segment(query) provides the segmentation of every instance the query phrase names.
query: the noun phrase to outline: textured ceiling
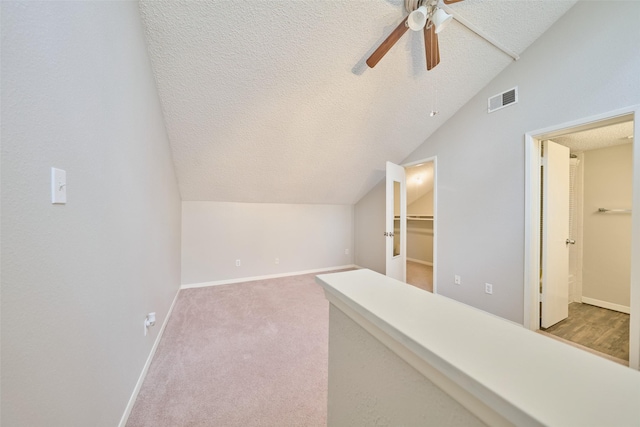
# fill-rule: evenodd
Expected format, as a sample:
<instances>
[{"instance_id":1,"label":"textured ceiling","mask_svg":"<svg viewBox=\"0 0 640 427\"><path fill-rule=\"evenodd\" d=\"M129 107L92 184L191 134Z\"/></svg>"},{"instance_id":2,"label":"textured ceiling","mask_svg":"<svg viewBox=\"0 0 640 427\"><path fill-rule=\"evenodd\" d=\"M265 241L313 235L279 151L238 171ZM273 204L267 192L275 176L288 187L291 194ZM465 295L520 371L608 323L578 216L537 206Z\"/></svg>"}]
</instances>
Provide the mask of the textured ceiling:
<instances>
[{"instance_id":1,"label":"textured ceiling","mask_svg":"<svg viewBox=\"0 0 640 427\"><path fill-rule=\"evenodd\" d=\"M373 70L367 68L364 61L405 16L402 0L340 0L172 1L154 0L139 4L183 200L296 203L355 204L384 174L385 160L400 162L513 60L457 22L453 22L440 34L441 64L432 71L426 72L422 34L408 31ZM450 7L511 50L520 54L576 1L467 0ZM429 118L432 107L441 113Z\"/></svg>"},{"instance_id":2,"label":"textured ceiling","mask_svg":"<svg viewBox=\"0 0 640 427\"><path fill-rule=\"evenodd\" d=\"M633 121L626 122L573 133L558 137L553 138L553 141L568 147L572 153L577 153L590 150L630 143L634 140L628 136L633 136Z\"/></svg>"}]
</instances>

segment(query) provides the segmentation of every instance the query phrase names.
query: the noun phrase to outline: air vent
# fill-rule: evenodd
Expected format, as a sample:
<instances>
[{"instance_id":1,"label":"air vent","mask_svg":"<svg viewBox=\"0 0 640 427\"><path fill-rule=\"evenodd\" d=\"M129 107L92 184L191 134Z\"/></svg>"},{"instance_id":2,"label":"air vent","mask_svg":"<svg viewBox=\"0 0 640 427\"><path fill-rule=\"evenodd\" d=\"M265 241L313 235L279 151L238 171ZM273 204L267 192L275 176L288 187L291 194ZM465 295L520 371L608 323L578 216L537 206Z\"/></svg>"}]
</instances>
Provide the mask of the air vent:
<instances>
[{"instance_id":1,"label":"air vent","mask_svg":"<svg viewBox=\"0 0 640 427\"><path fill-rule=\"evenodd\" d=\"M511 89L497 95L493 96L488 99L488 113L490 113L508 106L514 104L518 102L518 89L519 88L515 87Z\"/></svg>"}]
</instances>

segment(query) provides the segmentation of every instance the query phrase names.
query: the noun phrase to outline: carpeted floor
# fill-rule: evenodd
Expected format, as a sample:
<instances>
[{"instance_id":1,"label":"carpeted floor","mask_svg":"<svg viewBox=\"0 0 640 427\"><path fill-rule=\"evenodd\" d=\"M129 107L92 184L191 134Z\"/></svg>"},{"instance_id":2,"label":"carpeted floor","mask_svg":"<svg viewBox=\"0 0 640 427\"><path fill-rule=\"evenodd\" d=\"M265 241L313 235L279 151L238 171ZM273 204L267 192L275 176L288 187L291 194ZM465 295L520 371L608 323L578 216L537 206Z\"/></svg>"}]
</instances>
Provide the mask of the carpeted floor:
<instances>
[{"instance_id":1,"label":"carpeted floor","mask_svg":"<svg viewBox=\"0 0 640 427\"><path fill-rule=\"evenodd\" d=\"M434 267L411 261L407 261L406 274L407 283L429 292L433 292L433 268Z\"/></svg>"},{"instance_id":2,"label":"carpeted floor","mask_svg":"<svg viewBox=\"0 0 640 427\"><path fill-rule=\"evenodd\" d=\"M328 303L320 286L315 283L313 274L181 291L170 319L128 421L127 427L153 426L325 426L327 406L328 316Z\"/></svg>"}]
</instances>

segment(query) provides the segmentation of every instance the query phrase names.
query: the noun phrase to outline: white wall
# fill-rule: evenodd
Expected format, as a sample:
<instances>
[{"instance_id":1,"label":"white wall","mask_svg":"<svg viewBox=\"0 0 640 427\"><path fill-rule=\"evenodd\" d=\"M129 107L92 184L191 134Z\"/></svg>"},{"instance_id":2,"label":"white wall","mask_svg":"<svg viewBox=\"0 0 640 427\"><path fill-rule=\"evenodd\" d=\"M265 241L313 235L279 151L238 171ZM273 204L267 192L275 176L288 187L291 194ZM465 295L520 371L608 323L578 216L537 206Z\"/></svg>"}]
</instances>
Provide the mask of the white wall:
<instances>
[{"instance_id":1,"label":"white wall","mask_svg":"<svg viewBox=\"0 0 640 427\"><path fill-rule=\"evenodd\" d=\"M354 207L354 231L355 261L356 265L384 274L386 269L385 262L385 239L383 234L386 230L385 217L385 182L383 180L364 196Z\"/></svg>"},{"instance_id":2,"label":"white wall","mask_svg":"<svg viewBox=\"0 0 640 427\"><path fill-rule=\"evenodd\" d=\"M640 56L638 50L640 35L637 18L640 13L640 2L606 2L586 1L579 2L514 62L472 99L435 133L401 163L407 163L438 155L438 215L437 280L439 293L520 323L523 319L524 231L524 133L635 104L640 103ZM378 239L383 242L382 230L372 228L356 233L356 248L359 265L379 271L379 259L383 259L383 253L371 253ZM369 215L384 215L382 207L380 213L373 213L360 206L384 206L384 193L374 189L355 206L356 230L360 223L370 223ZM519 103L487 115L487 97L519 85ZM484 294L484 282L493 283L493 295ZM462 285L453 285L454 274L461 275ZM366 250L366 259L359 259L360 250Z\"/></svg>"},{"instance_id":3,"label":"white wall","mask_svg":"<svg viewBox=\"0 0 640 427\"><path fill-rule=\"evenodd\" d=\"M1 244L2 328L2 426L117 426L180 284L180 201L162 115L147 54L137 2L1 2L2 202ZM51 205L50 167L67 170L67 205ZM157 312L157 325L146 338L143 334L143 318L150 311Z\"/></svg>"},{"instance_id":4,"label":"white wall","mask_svg":"<svg viewBox=\"0 0 640 427\"><path fill-rule=\"evenodd\" d=\"M631 214L597 213L598 208L619 209L630 209L632 202L633 147L631 143L612 147L588 151L584 152L584 190L583 261L582 296L600 302L609 303L629 308L630 302L631 240Z\"/></svg>"},{"instance_id":5,"label":"white wall","mask_svg":"<svg viewBox=\"0 0 640 427\"><path fill-rule=\"evenodd\" d=\"M349 205L260 204L256 203L210 202L182 202L182 284L185 285L312 270L349 265L353 265L353 238L352 233L353 207ZM241 267L236 267L235 262L238 258L241 262ZM276 257L280 263L275 264ZM345 254L345 248L350 252Z\"/></svg>"}]
</instances>

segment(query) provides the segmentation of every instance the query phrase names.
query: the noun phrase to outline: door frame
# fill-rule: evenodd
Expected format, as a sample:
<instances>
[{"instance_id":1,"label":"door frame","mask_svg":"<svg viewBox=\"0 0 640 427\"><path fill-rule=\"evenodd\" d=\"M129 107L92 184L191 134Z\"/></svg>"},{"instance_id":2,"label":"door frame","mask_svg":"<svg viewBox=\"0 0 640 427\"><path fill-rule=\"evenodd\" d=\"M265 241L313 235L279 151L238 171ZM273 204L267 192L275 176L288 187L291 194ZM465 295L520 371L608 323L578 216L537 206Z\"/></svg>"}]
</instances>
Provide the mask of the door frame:
<instances>
[{"instance_id":1,"label":"door frame","mask_svg":"<svg viewBox=\"0 0 640 427\"><path fill-rule=\"evenodd\" d=\"M640 370L640 200L640 145L637 141L640 134L638 127L640 120L640 104L623 108L525 133L525 194L524 287L524 316L523 323L526 328L534 331L539 329L539 280L540 262L539 258L540 244L539 232L540 220L540 143L542 139L550 139L561 135L604 125L609 121L615 122L625 117L634 121L633 155L633 185L632 208L636 213L632 218L631 271L630 296L630 352L629 367Z\"/></svg>"},{"instance_id":2,"label":"door frame","mask_svg":"<svg viewBox=\"0 0 640 427\"><path fill-rule=\"evenodd\" d=\"M420 160L408 162L400 165L406 168L414 166L423 163L433 162L433 166L434 172L433 181L433 249L433 294L437 294L437 254L437 238L438 234L437 232L438 190L438 177L437 156L434 156Z\"/></svg>"}]
</instances>

